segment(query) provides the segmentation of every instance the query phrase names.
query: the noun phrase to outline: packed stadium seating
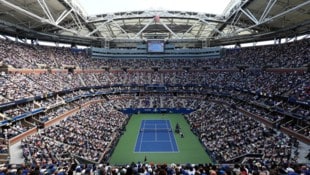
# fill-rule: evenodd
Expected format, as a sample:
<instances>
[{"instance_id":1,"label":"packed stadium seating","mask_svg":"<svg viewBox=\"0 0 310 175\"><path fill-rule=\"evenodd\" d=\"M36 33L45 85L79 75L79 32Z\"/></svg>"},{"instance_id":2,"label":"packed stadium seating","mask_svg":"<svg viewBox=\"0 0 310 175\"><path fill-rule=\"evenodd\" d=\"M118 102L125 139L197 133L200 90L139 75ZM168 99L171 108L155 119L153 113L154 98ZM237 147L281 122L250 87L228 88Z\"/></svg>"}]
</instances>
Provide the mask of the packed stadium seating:
<instances>
[{"instance_id":1,"label":"packed stadium seating","mask_svg":"<svg viewBox=\"0 0 310 175\"><path fill-rule=\"evenodd\" d=\"M1 143L0 152L8 155L8 140L17 138L24 133L43 125L36 134L22 138L24 160L30 164L13 167L7 165L0 168L0 172L18 171L23 172L46 171L61 172L70 171L83 172L96 172L104 174L126 174L130 172L148 173L187 174L209 174L215 170L219 175L222 170L228 172L245 170L253 172L274 171L286 173L292 169L299 172L306 171L307 167L299 166L295 156L291 153L296 143L296 134L300 140L310 141L309 114L310 96L309 51L310 39L280 45L227 49L225 57L214 59L134 59L93 59L84 52L74 52L69 48L62 48L22 44L0 39L0 66L3 70L0 76L0 117L2 121ZM114 167L107 164L108 157L128 118L125 114L121 113L116 109L129 108L182 108L180 107L195 109L196 111L185 116L193 131L198 137L216 163L235 162L239 156L252 153L264 155L259 159L247 159L246 167L241 166L230 167L222 165L170 165L164 164L160 165L137 163L122 167ZM74 165L73 155L97 165ZM68 113L61 121L57 120L61 115ZM282 133L283 129L287 130L286 134ZM76 112L68 114L75 109Z\"/></svg>"}]
</instances>

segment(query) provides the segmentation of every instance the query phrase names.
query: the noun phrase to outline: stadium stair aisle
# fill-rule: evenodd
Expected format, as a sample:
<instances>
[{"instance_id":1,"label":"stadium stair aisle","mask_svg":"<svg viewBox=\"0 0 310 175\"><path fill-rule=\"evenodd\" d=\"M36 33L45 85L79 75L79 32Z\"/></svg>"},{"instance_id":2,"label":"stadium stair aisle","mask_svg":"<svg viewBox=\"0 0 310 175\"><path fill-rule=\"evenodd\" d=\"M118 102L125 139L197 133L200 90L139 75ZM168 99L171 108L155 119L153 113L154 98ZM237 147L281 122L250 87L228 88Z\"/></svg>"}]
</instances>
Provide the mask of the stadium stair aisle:
<instances>
[{"instance_id":1,"label":"stadium stair aisle","mask_svg":"<svg viewBox=\"0 0 310 175\"><path fill-rule=\"evenodd\" d=\"M23 154L20 140L19 142L18 142L15 144L11 146L10 147L10 155L11 153L10 160L10 164L23 164L24 162Z\"/></svg>"},{"instance_id":2,"label":"stadium stair aisle","mask_svg":"<svg viewBox=\"0 0 310 175\"><path fill-rule=\"evenodd\" d=\"M299 162L309 164L310 162L310 160L305 157L310 151L310 145L307 144L299 141L299 153L297 162ZM296 150L295 148L292 152L295 150Z\"/></svg>"}]
</instances>

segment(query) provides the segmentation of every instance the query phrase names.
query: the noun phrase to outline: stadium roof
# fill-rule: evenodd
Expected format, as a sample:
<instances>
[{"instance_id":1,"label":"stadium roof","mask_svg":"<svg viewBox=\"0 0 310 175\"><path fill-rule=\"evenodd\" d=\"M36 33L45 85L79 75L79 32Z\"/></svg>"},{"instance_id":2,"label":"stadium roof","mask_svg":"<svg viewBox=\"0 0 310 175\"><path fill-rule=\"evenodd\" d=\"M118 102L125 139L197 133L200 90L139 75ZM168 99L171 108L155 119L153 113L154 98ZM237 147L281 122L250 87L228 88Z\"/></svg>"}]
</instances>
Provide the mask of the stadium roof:
<instances>
[{"instance_id":1,"label":"stadium roof","mask_svg":"<svg viewBox=\"0 0 310 175\"><path fill-rule=\"evenodd\" d=\"M111 1L107 0L77 0L82 5L88 15L95 15L105 13L111 13L129 11L140 11L159 10L182 11L189 11L204 13L208 12L214 14L222 14L228 4L232 0L218 0L214 1L210 0L194 0L190 1L182 0L128 0L115 0Z\"/></svg>"},{"instance_id":2,"label":"stadium roof","mask_svg":"<svg viewBox=\"0 0 310 175\"><path fill-rule=\"evenodd\" d=\"M85 10L80 4L73 0L0 0L0 29L3 34L45 40L98 46L105 42L122 42L141 41L149 39L162 39L170 41L200 41L205 42L212 46L264 40L280 37L293 37L296 35L309 34L310 12L310 1L300 0L232 0L221 15L198 12L187 11L153 10L131 11L97 14L99 15L88 16Z\"/></svg>"}]
</instances>

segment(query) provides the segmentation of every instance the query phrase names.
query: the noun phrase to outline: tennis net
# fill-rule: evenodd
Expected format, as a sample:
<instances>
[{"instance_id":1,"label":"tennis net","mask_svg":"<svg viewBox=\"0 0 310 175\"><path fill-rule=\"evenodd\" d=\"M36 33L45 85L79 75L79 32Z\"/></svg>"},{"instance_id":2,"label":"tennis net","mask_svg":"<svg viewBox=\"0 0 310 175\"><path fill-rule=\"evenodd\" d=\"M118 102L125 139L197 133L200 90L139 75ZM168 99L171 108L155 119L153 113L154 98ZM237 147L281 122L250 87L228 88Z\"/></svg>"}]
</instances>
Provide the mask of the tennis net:
<instances>
[{"instance_id":1,"label":"tennis net","mask_svg":"<svg viewBox=\"0 0 310 175\"><path fill-rule=\"evenodd\" d=\"M140 132L172 132L172 129L170 128L142 128L141 127Z\"/></svg>"}]
</instances>

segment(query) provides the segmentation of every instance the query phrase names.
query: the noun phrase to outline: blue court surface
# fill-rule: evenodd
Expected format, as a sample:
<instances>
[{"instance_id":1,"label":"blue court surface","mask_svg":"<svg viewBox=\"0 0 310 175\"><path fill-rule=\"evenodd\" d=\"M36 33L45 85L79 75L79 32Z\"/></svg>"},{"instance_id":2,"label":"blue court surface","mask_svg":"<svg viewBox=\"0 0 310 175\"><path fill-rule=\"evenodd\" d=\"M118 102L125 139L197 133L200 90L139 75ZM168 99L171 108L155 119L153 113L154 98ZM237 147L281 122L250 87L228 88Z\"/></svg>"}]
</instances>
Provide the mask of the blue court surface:
<instances>
[{"instance_id":1,"label":"blue court surface","mask_svg":"<svg viewBox=\"0 0 310 175\"><path fill-rule=\"evenodd\" d=\"M142 120L138 136L135 147L135 152L178 152L178 148L176 142L170 123L170 120Z\"/></svg>"}]
</instances>

